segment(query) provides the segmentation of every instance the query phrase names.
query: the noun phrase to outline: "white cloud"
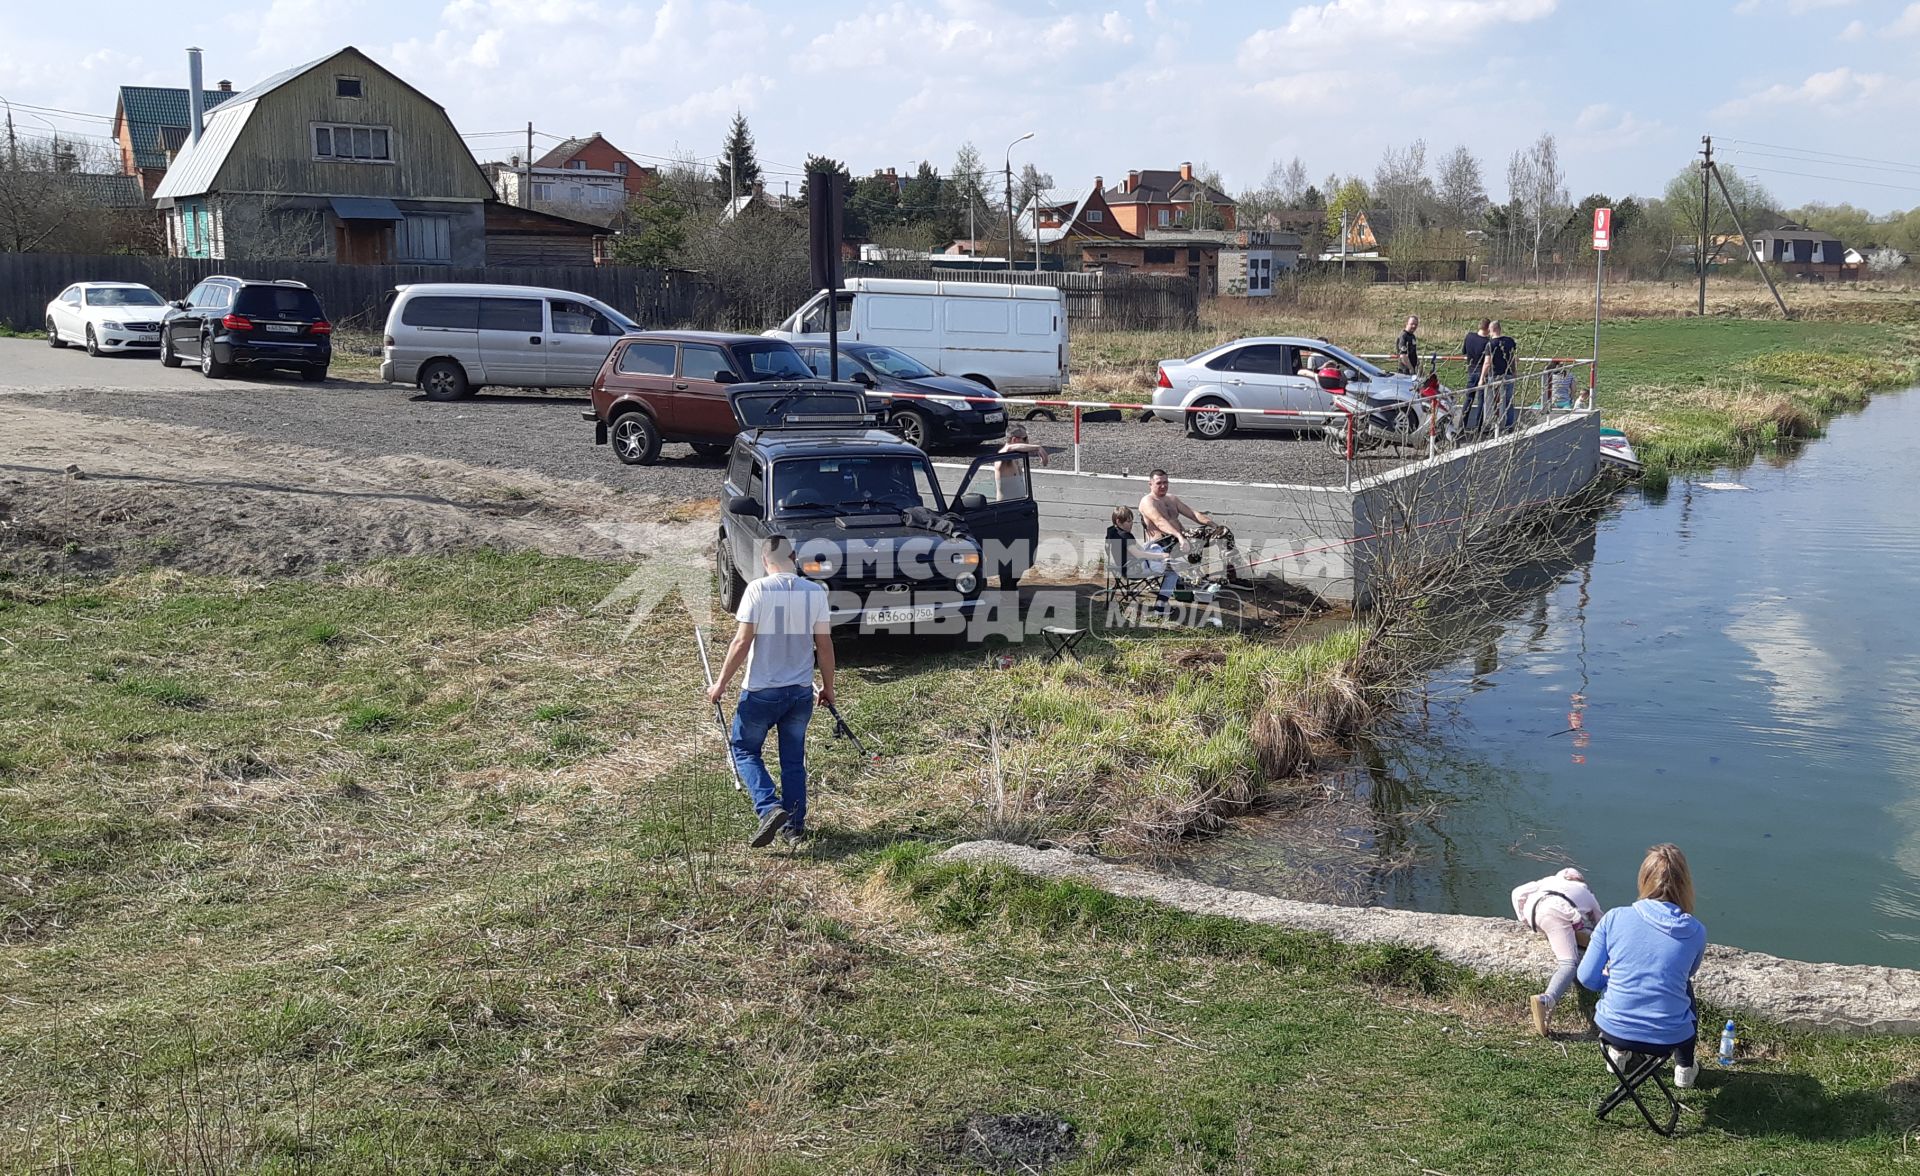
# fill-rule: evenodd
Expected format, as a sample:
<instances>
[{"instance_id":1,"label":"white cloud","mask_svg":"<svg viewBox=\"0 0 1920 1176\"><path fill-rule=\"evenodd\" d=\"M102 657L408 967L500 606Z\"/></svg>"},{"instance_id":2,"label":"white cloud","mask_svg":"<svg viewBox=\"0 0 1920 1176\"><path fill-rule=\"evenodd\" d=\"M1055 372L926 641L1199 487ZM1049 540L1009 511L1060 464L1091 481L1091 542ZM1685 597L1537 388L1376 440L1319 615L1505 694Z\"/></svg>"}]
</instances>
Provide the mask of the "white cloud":
<instances>
[{"instance_id":1,"label":"white cloud","mask_svg":"<svg viewBox=\"0 0 1920 1176\"><path fill-rule=\"evenodd\" d=\"M1820 10L1850 6L1858 0L1786 0L1784 7L1787 12L1793 15L1802 15ZM1735 14L1744 16L1752 14L1770 6L1766 0L1740 0L1731 9Z\"/></svg>"},{"instance_id":2,"label":"white cloud","mask_svg":"<svg viewBox=\"0 0 1920 1176\"><path fill-rule=\"evenodd\" d=\"M1898 36L1910 36L1920 32L1920 2L1908 5L1886 30L1889 35Z\"/></svg>"},{"instance_id":3,"label":"white cloud","mask_svg":"<svg viewBox=\"0 0 1920 1176\"><path fill-rule=\"evenodd\" d=\"M1717 116L1736 117L1760 113L1768 110L1804 108L1830 113L1867 106L1911 87L1899 84L1887 74L1857 73L1849 67L1841 67L1812 74L1798 84L1777 83L1762 90L1722 104L1714 112Z\"/></svg>"},{"instance_id":4,"label":"white cloud","mask_svg":"<svg viewBox=\"0 0 1920 1176\"><path fill-rule=\"evenodd\" d=\"M1845 41L1857 41L1863 38L1865 34L1865 24L1860 20L1856 19L1848 23L1838 35L1838 39Z\"/></svg>"},{"instance_id":5,"label":"white cloud","mask_svg":"<svg viewBox=\"0 0 1920 1176\"><path fill-rule=\"evenodd\" d=\"M1103 15L1100 22L1100 33L1104 39L1122 44L1131 43L1133 39L1131 22L1122 14L1117 11L1111 11Z\"/></svg>"},{"instance_id":6,"label":"white cloud","mask_svg":"<svg viewBox=\"0 0 1920 1176\"><path fill-rule=\"evenodd\" d=\"M1481 40L1496 30L1544 19L1555 11L1558 0L1330 0L1323 4L1295 8L1283 26L1258 30L1248 37L1238 58L1241 68L1287 68L1306 58L1390 47L1397 54L1411 50L1431 54Z\"/></svg>"},{"instance_id":7,"label":"white cloud","mask_svg":"<svg viewBox=\"0 0 1920 1176\"><path fill-rule=\"evenodd\" d=\"M1564 146L1580 153L1597 153L1635 147L1651 138L1667 134L1670 129L1663 121L1644 119L1629 111L1620 111L1605 102L1585 106L1576 117L1572 134L1567 137Z\"/></svg>"}]
</instances>

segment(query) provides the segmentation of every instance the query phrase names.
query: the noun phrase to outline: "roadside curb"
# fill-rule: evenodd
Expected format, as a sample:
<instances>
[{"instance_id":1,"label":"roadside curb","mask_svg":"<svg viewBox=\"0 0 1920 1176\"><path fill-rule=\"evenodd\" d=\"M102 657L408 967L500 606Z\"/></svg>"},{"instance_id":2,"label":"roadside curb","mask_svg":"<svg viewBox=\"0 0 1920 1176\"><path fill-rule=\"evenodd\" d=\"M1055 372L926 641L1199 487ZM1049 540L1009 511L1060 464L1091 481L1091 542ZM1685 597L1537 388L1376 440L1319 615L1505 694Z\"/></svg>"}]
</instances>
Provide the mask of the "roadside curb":
<instances>
[{"instance_id":1,"label":"roadside curb","mask_svg":"<svg viewBox=\"0 0 1920 1176\"><path fill-rule=\"evenodd\" d=\"M940 854L937 860L974 864L1003 864L1033 877L1078 880L1115 895L1153 901L1191 914L1231 918L1320 933L1347 943L1392 943L1428 949L1449 962L1483 973L1505 973L1543 979L1553 970L1544 942L1522 931L1512 919L1330 905L1287 900L1168 877L1140 867L1113 864L1066 850L1044 850L995 841L964 842ZM1696 981L1696 992L1705 1001L1798 1029L1857 1034L1920 1034L1920 971L1871 965L1842 965L1796 961L1713 944Z\"/></svg>"}]
</instances>

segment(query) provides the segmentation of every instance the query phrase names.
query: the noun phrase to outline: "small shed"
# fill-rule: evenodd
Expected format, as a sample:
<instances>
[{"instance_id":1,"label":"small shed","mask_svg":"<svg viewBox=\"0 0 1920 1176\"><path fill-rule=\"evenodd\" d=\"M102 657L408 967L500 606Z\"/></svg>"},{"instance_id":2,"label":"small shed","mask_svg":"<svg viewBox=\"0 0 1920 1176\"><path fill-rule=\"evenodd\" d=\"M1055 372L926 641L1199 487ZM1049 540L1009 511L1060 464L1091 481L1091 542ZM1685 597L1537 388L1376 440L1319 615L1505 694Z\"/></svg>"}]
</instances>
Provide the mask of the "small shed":
<instances>
[{"instance_id":1,"label":"small shed","mask_svg":"<svg viewBox=\"0 0 1920 1176\"><path fill-rule=\"evenodd\" d=\"M596 225L545 212L489 201L485 207L484 226L486 262L488 266L591 266L599 263L597 240L605 235L606 230Z\"/></svg>"}]
</instances>

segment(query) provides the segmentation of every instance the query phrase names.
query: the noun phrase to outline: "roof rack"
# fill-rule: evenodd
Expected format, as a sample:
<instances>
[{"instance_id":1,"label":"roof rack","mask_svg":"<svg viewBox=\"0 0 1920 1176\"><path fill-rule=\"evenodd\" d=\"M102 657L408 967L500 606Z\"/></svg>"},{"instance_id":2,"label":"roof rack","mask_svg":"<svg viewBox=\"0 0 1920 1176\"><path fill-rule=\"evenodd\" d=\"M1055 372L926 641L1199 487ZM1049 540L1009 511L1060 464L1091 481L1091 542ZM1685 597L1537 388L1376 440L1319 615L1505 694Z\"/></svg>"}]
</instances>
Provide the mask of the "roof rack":
<instances>
[{"instance_id":1,"label":"roof rack","mask_svg":"<svg viewBox=\"0 0 1920 1176\"><path fill-rule=\"evenodd\" d=\"M283 278L273 280L273 284L278 285L302 288L307 288L307 284L298 280Z\"/></svg>"}]
</instances>

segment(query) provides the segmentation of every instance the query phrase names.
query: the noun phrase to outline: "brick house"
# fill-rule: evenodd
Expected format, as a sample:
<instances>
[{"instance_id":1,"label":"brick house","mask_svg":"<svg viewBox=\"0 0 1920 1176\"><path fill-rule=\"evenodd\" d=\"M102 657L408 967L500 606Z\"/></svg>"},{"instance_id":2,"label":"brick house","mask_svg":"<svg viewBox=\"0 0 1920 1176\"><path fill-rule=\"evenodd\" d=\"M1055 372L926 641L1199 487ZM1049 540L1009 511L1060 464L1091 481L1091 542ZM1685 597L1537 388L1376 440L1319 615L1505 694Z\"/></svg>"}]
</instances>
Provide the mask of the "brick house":
<instances>
[{"instance_id":1,"label":"brick house","mask_svg":"<svg viewBox=\"0 0 1920 1176\"><path fill-rule=\"evenodd\" d=\"M1237 205L1232 198L1194 176L1192 164L1184 161L1177 170L1130 170L1120 185L1104 193L1105 202L1111 209L1116 223L1129 234L1140 235L1151 229L1178 230L1201 228L1236 229Z\"/></svg>"},{"instance_id":2,"label":"brick house","mask_svg":"<svg viewBox=\"0 0 1920 1176\"><path fill-rule=\"evenodd\" d=\"M1026 236L1046 248L1059 252L1073 245L1088 242L1114 242L1137 241L1139 236L1121 226L1103 191L1103 178L1096 176L1091 189L1075 201L1064 203L1031 202L1021 215L1020 222Z\"/></svg>"},{"instance_id":3,"label":"brick house","mask_svg":"<svg viewBox=\"0 0 1920 1176\"><path fill-rule=\"evenodd\" d=\"M189 105L190 89L183 87L121 86L117 96L111 133L118 150L122 174L139 178L141 191L150 198L167 170L170 158L182 148L189 136L193 117ZM202 90L204 111L210 111L235 96L231 81L221 80L216 90Z\"/></svg>"},{"instance_id":4,"label":"brick house","mask_svg":"<svg viewBox=\"0 0 1920 1176\"><path fill-rule=\"evenodd\" d=\"M567 139L534 160L533 169L562 169L620 175L629 196L641 196L658 181L655 169L641 166L625 153L606 140L598 131L587 137Z\"/></svg>"}]
</instances>

